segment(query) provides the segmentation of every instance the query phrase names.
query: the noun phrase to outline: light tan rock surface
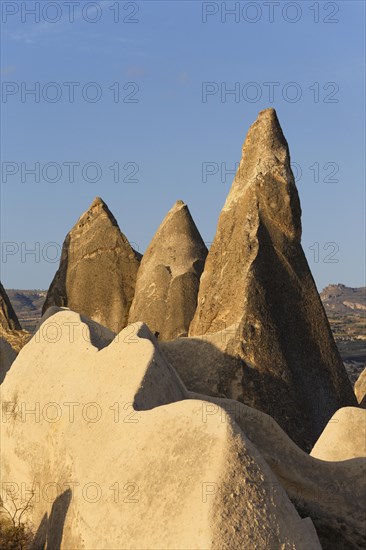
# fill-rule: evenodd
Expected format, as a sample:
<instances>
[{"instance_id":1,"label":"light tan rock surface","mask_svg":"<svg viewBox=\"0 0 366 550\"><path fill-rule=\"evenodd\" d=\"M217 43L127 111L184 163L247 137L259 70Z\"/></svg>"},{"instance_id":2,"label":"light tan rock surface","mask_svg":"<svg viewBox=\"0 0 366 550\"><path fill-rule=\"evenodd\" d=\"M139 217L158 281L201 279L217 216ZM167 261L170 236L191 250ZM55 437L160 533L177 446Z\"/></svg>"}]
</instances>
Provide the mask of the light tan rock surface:
<instances>
[{"instance_id":1,"label":"light tan rock surface","mask_svg":"<svg viewBox=\"0 0 366 550\"><path fill-rule=\"evenodd\" d=\"M218 222L217 232L209 252L201 279L196 312L190 327L189 336L198 337L226 331L232 334L220 348L227 356L236 358L232 376L229 369L223 374L218 366L217 379L229 378L225 383L228 387L233 383L237 389L237 360L242 361L241 396L235 396L246 403L271 414L294 440L305 449L310 449L334 412L343 406L356 405L352 388L336 346L319 296L301 245L301 209L293 174L291 170L289 150L274 109L268 109L259 113L258 119L250 128L244 144L241 162ZM202 376L205 377L205 364L201 362Z\"/></svg>"},{"instance_id":2,"label":"light tan rock surface","mask_svg":"<svg viewBox=\"0 0 366 550\"><path fill-rule=\"evenodd\" d=\"M191 399L175 372L168 364L147 327L141 323L129 326L105 347L108 338L100 337L98 350L93 343L89 321L70 311L60 311L46 319L32 339L23 349L8 373L2 388L2 481L15 498L23 493L25 498L31 495L27 490L34 489L32 519L38 528L36 540L40 547L67 549L73 548L102 549L210 549L275 548L309 550L321 548L311 521L301 519L264 459L230 415L209 417L203 421L201 399Z\"/></svg>"},{"instance_id":3,"label":"light tan rock surface","mask_svg":"<svg viewBox=\"0 0 366 550\"><path fill-rule=\"evenodd\" d=\"M43 308L43 314L51 305L68 307L94 320L116 332L118 332L127 325L128 315L134 293L136 277L139 264L140 256L130 245L126 237L122 234L114 217L103 200L97 197L71 230L64 241L59 268L50 286Z\"/></svg>"},{"instance_id":4,"label":"light tan rock surface","mask_svg":"<svg viewBox=\"0 0 366 550\"><path fill-rule=\"evenodd\" d=\"M328 423L311 452L311 455L322 460L333 461L339 461L362 457L366 457L366 410L355 407L346 407L337 411Z\"/></svg>"},{"instance_id":5,"label":"light tan rock surface","mask_svg":"<svg viewBox=\"0 0 366 550\"><path fill-rule=\"evenodd\" d=\"M188 330L196 308L199 283L207 253L207 249L192 218L187 205L182 201L177 201L164 219L148 247L141 262L137 277L135 293L129 315L129 322L144 321L159 340L169 340L188 335Z\"/></svg>"},{"instance_id":6,"label":"light tan rock surface","mask_svg":"<svg viewBox=\"0 0 366 550\"><path fill-rule=\"evenodd\" d=\"M360 375L356 381L354 389L357 400L359 404L362 408L366 409L366 368L365 368Z\"/></svg>"},{"instance_id":7,"label":"light tan rock surface","mask_svg":"<svg viewBox=\"0 0 366 550\"><path fill-rule=\"evenodd\" d=\"M323 550L362 550L366 545L366 516L364 512L366 505L366 460L363 455L358 458L344 460L345 452L341 461L335 461L329 455L326 461L310 456L299 448L284 432L272 417L268 415L234 400L203 396L189 391L190 397L199 399L203 402L202 407L203 420L213 416L225 422L226 414L230 416L240 427L264 458L285 490L301 516L310 516L317 530ZM345 430L341 433L342 445L346 448L352 448L353 435ZM360 429L360 422L356 428Z\"/></svg>"}]
</instances>

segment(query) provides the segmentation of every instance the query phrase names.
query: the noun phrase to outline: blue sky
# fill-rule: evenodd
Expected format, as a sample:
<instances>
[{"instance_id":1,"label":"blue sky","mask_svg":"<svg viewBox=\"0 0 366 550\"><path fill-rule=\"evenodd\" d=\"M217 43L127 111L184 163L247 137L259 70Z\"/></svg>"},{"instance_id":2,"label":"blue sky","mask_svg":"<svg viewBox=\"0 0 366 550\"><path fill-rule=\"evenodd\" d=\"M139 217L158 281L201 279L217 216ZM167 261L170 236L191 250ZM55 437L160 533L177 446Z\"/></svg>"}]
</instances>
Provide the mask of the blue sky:
<instances>
[{"instance_id":1,"label":"blue sky","mask_svg":"<svg viewBox=\"0 0 366 550\"><path fill-rule=\"evenodd\" d=\"M168 210L178 198L185 200L206 243L213 241L218 217L233 177L224 173L225 168L230 171L240 159L242 144L248 129L262 108L275 107L289 144L303 210L303 246L319 289L332 281L354 286L365 285L365 187L364 36L365 2L273 2L238 2L239 12L233 15L224 12L233 8L236 2L165 1L121 2L107 1L99 2L76 2L73 21L67 2L41 2L39 17L20 10L20 3L2 1L2 43L1 66L2 89L1 278L6 288L47 288L58 266L58 250L67 232L98 194L106 201L128 238L142 253ZM39 168L39 182L27 171L37 163ZM34 9L36 2L23 2L28 10ZM208 166L215 173L204 177ZM33 88L38 96L24 93ZM33 248L37 254L25 254Z\"/></svg>"}]
</instances>

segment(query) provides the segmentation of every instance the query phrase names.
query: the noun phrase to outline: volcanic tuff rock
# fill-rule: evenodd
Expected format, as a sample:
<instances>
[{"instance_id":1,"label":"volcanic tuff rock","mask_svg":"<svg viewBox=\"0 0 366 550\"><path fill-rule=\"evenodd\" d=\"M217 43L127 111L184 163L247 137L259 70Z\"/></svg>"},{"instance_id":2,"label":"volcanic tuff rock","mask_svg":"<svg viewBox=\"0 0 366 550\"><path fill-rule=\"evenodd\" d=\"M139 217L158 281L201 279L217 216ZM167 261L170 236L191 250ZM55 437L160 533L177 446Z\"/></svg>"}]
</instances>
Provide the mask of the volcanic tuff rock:
<instances>
[{"instance_id":1,"label":"volcanic tuff rock","mask_svg":"<svg viewBox=\"0 0 366 550\"><path fill-rule=\"evenodd\" d=\"M141 323L127 327L108 345L104 333L95 341L95 324L73 312L53 310L21 353L7 375L2 390L5 406L2 422L2 481L18 504L25 492L29 499L33 489L34 495L31 521L37 528L35 546L41 548L135 549L148 548L152 550L186 548L225 550L240 548L295 548L299 550L321 550L311 519L302 520L265 460L229 414L219 407L220 414L203 417L204 397L189 399L190 395L166 360L150 330ZM74 338L69 337L70 326L75 326ZM52 339L52 330L58 337Z\"/></svg>"},{"instance_id":2,"label":"volcanic tuff rock","mask_svg":"<svg viewBox=\"0 0 366 550\"><path fill-rule=\"evenodd\" d=\"M52 305L65 306L94 320L116 332L127 326L128 314L134 293L136 277L141 255L133 250L126 237L122 234L114 217L103 200L97 197L71 230L64 241L59 268L50 286L43 308L43 313Z\"/></svg>"},{"instance_id":3,"label":"volcanic tuff rock","mask_svg":"<svg viewBox=\"0 0 366 550\"><path fill-rule=\"evenodd\" d=\"M366 368L365 368L360 375L357 380L354 388L356 397L360 406L366 409Z\"/></svg>"},{"instance_id":4,"label":"volcanic tuff rock","mask_svg":"<svg viewBox=\"0 0 366 550\"><path fill-rule=\"evenodd\" d=\"M301 207L291 167L288 146L273 108L261 112L249 131L243 147L243 153L237 174L220 216L216 234L208 255L201 279L196 312L188 335L197 337L226 331L224 340L219 347L225 354L234 359L235 367L231 378L238 377L237 363L241 363L240 383L241 391L237 398L266 412L270 412L293 439L303 447L309 449L319 435L332 414L340 407L355 404L354 395L332 336L328 322L301 246ZM227 385L230 385L230 371L226 369ZM204 373L205 365L196 366ZM222 379L222 372L216 376Z\"/></svg>"},{"instance_id":5,"label":"volcanic tuff rock","mask_svg":"<svg viewBox=\"0 0 366 550\"><path fill-rule=\"evenodd\" d=\"M346 407L337 411L331 418L311 452L311 456L326 461L343 461L361 457L366 457L366 410L356 407Z\"/></svg>"},{"instance_id":6,"label":"volcanic tuff rock","mask_svg":"<svg viewBox=\"0 0 366 550\"><path fill-rule=\"evenodd\" d=\"M177 201L161 224L145 253L138 272L135 293L129 315L129 322L144 321L160 340L170 340L182 336L187 336L190 323L192 319L196 308L199 283L207 253L207 249L192 218L188 208L183 201Z\"/></svg>"},{"instance_id":7,"label":"volcanic tuff rock","mask_svg":"<svg viewBox=\"0 0 366 550\"><path fill-rule=\"evenodd\" d=\"M321 444L324 434L337 431L337 420L341 421L341 428L338 432L339 437L326 437L329 451L326 460L319 460L301 450L282 430L273 418L258 410L249 407L237 401L204 396L190 391L189 397L209 401L203 405L203 417L218 416L223 423L226 414L232 418L260 452L286 491L301 517L309 516L315 525L323 550L363 549L366 545L366 516L364 512L366 501L366 450L362 440L365 428L364 419L360 413L366 413L358 408L340 409L329 422L316 445ZM351 430L343 429L347 421L348 411L353 419L348 424L359 431L355 439ZM340 461L336 461L336 453L339 453Z\"/></svg>"}]
</instances>

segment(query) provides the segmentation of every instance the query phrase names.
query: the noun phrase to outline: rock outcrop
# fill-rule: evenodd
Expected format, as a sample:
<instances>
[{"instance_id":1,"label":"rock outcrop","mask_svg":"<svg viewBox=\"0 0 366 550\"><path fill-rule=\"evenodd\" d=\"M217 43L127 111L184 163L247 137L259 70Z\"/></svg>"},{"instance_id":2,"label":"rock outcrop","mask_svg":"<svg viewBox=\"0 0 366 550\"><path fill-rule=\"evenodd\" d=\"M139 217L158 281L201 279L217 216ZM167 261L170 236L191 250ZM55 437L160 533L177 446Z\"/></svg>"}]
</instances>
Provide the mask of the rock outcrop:
<instances>
[{"instance_id":1,"label":"rock outcrop","mask_svg":"<svg viewBox=\"0 0 366 550\"><path fill-rule=\"evenodd\" d=\"M137 277L135 293L129 315L129 322L144 321L160 340L171 340L182 336L186 336L197 305L197 298L199 283L207 253L207 249L192 218L188 208L183 201L177 201L164 219L148 247L141 262Z\"/></svg>"},{"instance_id":2,"label":"rock outcrop","mask_svg":"<svg viewBox=\"0 0 366 550\"><path fill-rule=\"evenodd\" d=\"M127 325L129 311L134 294L137 271L139 266L140 256L130 245L126 237L122 234L114 217L103 200L97 197L71 230L64 241L59 268L50 286L43 308L43 313L51 306L67 307L94 320L116 332L118 332Z\"/></svg>"},{"instance_id":3,"label":"rock outcrop","mask_svg":"<svg viewBox=\"0 0 366 550\"><path fill-rule=\"evenodd\" d=\"M366 453L360 437L356 436L359 444L357 450L353 442L354 436L351 430L338 430L338 436L332 441L337 445L344 447L344 451L333 449L326 460L319 460L303 451L286 435L273 418L268 415L234 400L203 396L189 391L189 397L202 400L202 415L203 421L212 416L218 417L223 423L227 414L232 418L260 452L274 473L302 517L309 516L315 525L323 550L335 550L354 549L360 550L366 546L366 518L364 511L366 500ZM334 418L346 418L346 411L350 410L355 414L350 424L360 432L365 428L361 426L362 418L357 412L365 413L356 408L338 410ZM340 461L335 461L335 452L339 452ZM324 432L333 424L331 419Z\"/></svg>"},{"instance_id":4,"label":"rock outcrop","mask_svg":"<svg viewBox=\"0 0 366 550\"><path fill-rule=\"evenodd\" d=\"M366 367L359 376L355 384L354 388L356 397L359 404L362 408L366 409Z\"/></svg>"},{"instance_id":5,"label":"rock outcrop","mask_svg":"<svg viewBox=\"0 0 366 550\"><path fill-rule=\"evenodd\" d=\"M366 410L356 407L346 407L337 411L330 420L313 448L310 455L321 460L332 461L342 461L362 457L366 457Z\"/></svg>"},{"instance_id":6,"label":"rock outcrop","mask_svg":"<svg viewBox=\"0 0 366 550\"><path fill-rule=\"evenodd\" d=\"M226 379L226 387L234 386L240 400L272 415L295 441L305 449L310 449L334 412L341 407L355 404L354 394L335 344L327 319L301 245L301 207L291 168L288 146L273 108L261 112L249 131L243 147L243 154L237 174L220 216L216 234L208 255L201 279L196 312L189 331L190 336L207 340L213 333L222 334L220 348L228 362L233 357L233 371L218 364L217 379ZM205 362L197 366L205 377ZM176 367L180 375L185 366Z\"/></svg>"},{"instance_id":7,"label":"rock outcrop","mask_svg":"<svg viewBox=\"0 0 366 550\"><path fill-rule=\"evenodd\" d=\"M36 548L141 549L174 549L294 548L301 550L321 550L311 519L301 519L278 480L260 453L227 412L202 418L203 400L192 399L174 371L166 361L150 331L141 323L126 327L111 343L102 329L99 338L97 326L74 312L53 310L12 366L3 385L2 452L2 485L5 506L30 501L33 507L31 521L38 527L35 543Z\"/></svg>"}]
</instances>

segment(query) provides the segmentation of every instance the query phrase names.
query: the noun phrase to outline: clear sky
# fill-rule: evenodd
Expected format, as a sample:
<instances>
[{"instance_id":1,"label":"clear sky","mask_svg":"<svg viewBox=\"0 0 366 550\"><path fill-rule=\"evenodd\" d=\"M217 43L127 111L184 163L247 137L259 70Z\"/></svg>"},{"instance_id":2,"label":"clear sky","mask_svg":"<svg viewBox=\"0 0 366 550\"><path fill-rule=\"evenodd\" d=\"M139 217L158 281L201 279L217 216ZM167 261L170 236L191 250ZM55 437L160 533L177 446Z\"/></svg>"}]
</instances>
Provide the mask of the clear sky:
<instances>
[{"instance_id":1,"label":"clear sky","mask_svg":"<svg viewBox=\"0 0 366 550\"><path fill-rule=\"evenodd\" d=\"M106 201L129 240L143 252L168 210L178 198L186 202L206 243L214 237L218 217L232 181L231 171L240 159L241 149L247 130L263 107L275 107L289 144L303 210L303 246L319 289L332 282L356 286L365 285L365 115L364 44L365 3L361 1L327 2L250 2L150 1L50 2L32 2L2 2L2 43L1 66L2 87L1 278L5 288L47 288L58 266L59 249L67 232L98 194Z\"/></svg>"}]
</instances>

